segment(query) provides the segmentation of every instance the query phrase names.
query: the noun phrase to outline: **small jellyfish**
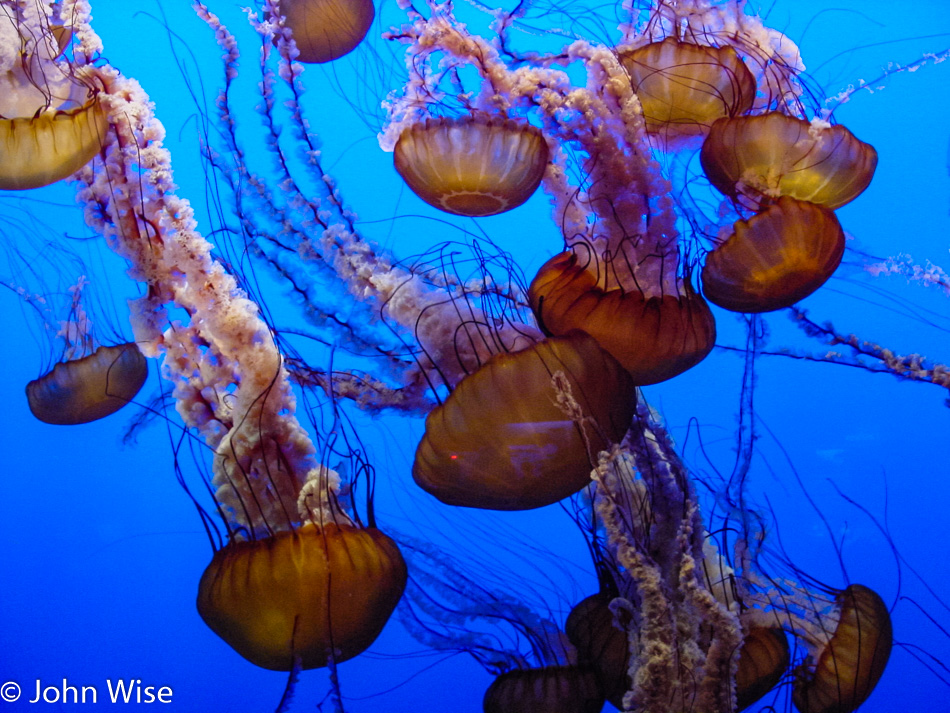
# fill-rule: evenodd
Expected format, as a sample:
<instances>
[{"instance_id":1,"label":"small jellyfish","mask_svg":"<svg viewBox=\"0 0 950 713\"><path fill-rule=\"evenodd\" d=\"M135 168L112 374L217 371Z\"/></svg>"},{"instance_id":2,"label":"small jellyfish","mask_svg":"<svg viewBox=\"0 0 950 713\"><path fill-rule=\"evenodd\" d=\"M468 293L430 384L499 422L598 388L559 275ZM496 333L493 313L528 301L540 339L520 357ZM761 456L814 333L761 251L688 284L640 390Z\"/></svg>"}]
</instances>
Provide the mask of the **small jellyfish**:
<instances>
[{"instance_id":1,"label":"small jellyfish","mask_svg":"<svg viewBox=\"0 0 950 713\"><path fill-rule=\"evenodd\" d=\"M207 625L245 659L265 669L286 671L326 666L330 659L338 663L354 657L369 647L381 632L404 591L407 575L406 565L396 544L378 529L331 522L320 526L310 521L303 526L254 541L232 542L216 552L200 581L197 608Z\"/></svg>"},{"instance_id":2,"label":"small jellyfish","mask_svg":"<svg viewBox=\"0 0 950 713\"><path fill-rule=\"evenodd\" d=\"M580 263L575 252L562 252L543 265L529 287L529 299L539 323L548 334L561 335L577 328L589 334L626 369L638 386L652 384L672 378L701 362L714 346L716 334L715 321L705 300L697 294L686 278L681 294L666 294L647 297L637 289L605 289L599 286L593 272Z\"/></svg>"},{"instance_id":3,"label":"small jellyfish","mask_svg":"<svg viewBox=\"0 0 950 713\"><path fill-rule=\"evenodd\" d=\"M38 420L55 425L72 425L88 423L109 416L134 400L147 379L148 365L145 357L119 326L119 315L108 288L111 283L88 279L88 260L98 256L99 242L64 241L38 219L20 228L21 236L8 235L5 266L0 260L0 274L8 271L9 277L0 277L0 287L12 291L28 307L38 333L48 349L39 376L26 385L25 392L30 410ZM7 216L7 228L17 228L18 222L12 209Z\"/></svg>"},{"instance_id":4,"label":"small jellyfish","mask_svg":"<svg viewBox=\"0 0 950 713\"><path fill-rule=\"evenodd\" d=\"M789 646L785 632L781 628L752 626L744 635L739 657L736 679L737 710L742 711L763 697L778 684L788 667L790 660Z\"/></svg>"},{"instance_id":5,"label":"small jellyfish","mask_svg":"<svg viewBox=\"0 0 950 713\"><path fill-rule=\"evenodd\" d=\"M423 200L433 206L450 213L472 217L490 216L510 210L524 203L538 188L548 163L549 149L539 129L528 124L511 120L488 119L479 115L456 119L430 119L404 130L394 148L394 166L411 189Z\"/></svg>"},{"instance_id":6,"label":"small jellyfish","mask_svg":"<svg viewBox=\"0 0 950 713\"><path fill-rule=\"evenodd\" d=\"M827 281L840 263L844 252L845 238L839 222L833 212L812 203L783 197L746 221L741 219L734 224L732 234L709 254L701 274L704 295L713 303L728 310L750 313L768 312L790 306L811 294Z\"/></svg>"},{"instance_id":7,"label":"small jellyfish","mask_svg":"<svg viewBox=\"0 0 950 713\"><path fill-rule=\"evenodd\" d=\"M776 112L761 115L719 119L713 125L703 144L700 154L701 165L709 181L722 193L734 199L743 194L774 197L787 196L817 204L833 210L853 200L869 185L877 165L877 153L872 146L860 141L842 125L831 126L819 121L808 122Z\"/></svg>"},{"instance_id":8,"label":"small jellyfish","mask_svg":"<svg viewBox=\"0 0 950 713\"><path fill-rule=\"evenodd\" d=\"M496 354L477 371L461 380L443 404L428 414L424 436L416 452L412 477L423 489L447 504L501 510L524 510L552 504L580 490L590 482L590 458L613 443L619 442L628 428L634 407L634 386L621 365L586 334L576 332L564 337L547 339L515 353ZM582 424L559 401L552 379L558 371L563 374L565 385L583 413Z\"/></svg>"},{"instance_id":9,"label":"small jellyfish","mask_svg":"<svg viewBox=\"0 0 950 713\"><path fill-rule=\"evenodd\" d=\"M130 402L140 390L148 375L147 361L134 342L111 346L99 346L93 353L81 358L58 363L47 373L27 384L26 393L31 412L38 420L55 425L77 425L101 419L117 411Z\"/></svg>"},{"instance_id":10,"label":"small jellyfish","mask_svg":"<svg viewBox=\"0 0 950 713\"><path fill-rule=\"evenodd\" d=\"M892 624L887 607L879 595L868 587L853 583L836 595L835 603L840 615L833 634L817 653L817 659L811 655L796 669L792 695L793 702L800 713L852 713L867 699L882 676L891 651L893 640Z\"/></svg>"},{"instance_id":11,"label":"small jellyfish","mask_svg":"<svg viewBox=\"0 0 950 713\"><path fill-rule=\"evenodd\" d=\"M732 47L713 47L694 44L668 37L664 40L619 53L619 58L630 77L632 86L640 101L647 131L654 134L684 136L704 135L716 119L744 114L752 107L756 92L755 78Z\"/></svg>"},{"instance_id":12,"label":"small jellyfish","mask_svg":"<svg viewBox=\"0 0 950 713\"><path fill-rule=\"evenodd\" d=\"M297 60L306 63L326 63L350 53L365 37L375 18L375 10L372 0L280 0L280 10L285 18L285 24L291 31L299 52Z\"/></svg>"},{"instance_id":13,"label":"small jellyfish","mask_svg":"<svg viewBox=\"0 0 950 713\"><path fill-rule=\"evenodd\" d=\"M593 670L585 667L568 665L512 670L497 677L487 690L483 700L483 713L600 713L605 701Z\"/></svg>"},{"instance_id":14,"label":"small jellyfish","mask_svg":"<svg viewBox=\"0 0 950 713\"><path fill-rule=\"evenodd\" d=\"M71 175L88 163L99 151L109 127L105 112L100 104L93 76L88 68L74 69L66 59L58 59L72 36L69 29L33 15L35 8L20 7L15 13L0 19L0 43L19 44L21 52L0 53L0 190L24 190L48 185Z\"/></svg>"}]
</instances>

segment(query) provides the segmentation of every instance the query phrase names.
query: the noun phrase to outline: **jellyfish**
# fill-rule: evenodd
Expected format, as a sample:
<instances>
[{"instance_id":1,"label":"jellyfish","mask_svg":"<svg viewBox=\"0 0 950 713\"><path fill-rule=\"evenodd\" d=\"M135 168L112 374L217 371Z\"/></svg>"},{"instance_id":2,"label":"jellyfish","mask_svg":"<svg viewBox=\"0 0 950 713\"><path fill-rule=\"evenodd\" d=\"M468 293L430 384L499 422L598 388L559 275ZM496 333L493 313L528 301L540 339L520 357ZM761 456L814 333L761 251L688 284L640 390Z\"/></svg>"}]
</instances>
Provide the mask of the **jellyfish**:
<instances>
[{"instance_id":1,"label":"jellyfish","mask_svg":"<svg viewBox=\"0 0 950 713\"><path fill-rule=\"evenodd\" d=\"M619 594L611 584L607 589L587 597L573 607L565 625L566 633L579 652L579 659L589 663L593 668L607 700L620 710L624 709L623 698L632 685L629 674L631 651L628 641L632 617L624 599L617 599ZM743 636L735 673L736 689L736 711L745 710L776 687L789 668L790 658L787 637L782 629L752 626ZM619 606L612 608L611 604L616 598Z\"/></svg>"},{"instance_id":2,"label":"jellyfish","mask_svg":"<svg viewBox=\"0 0 950 713\"><path fill-rule=\"evenodd\" d=\"M616 626L610 604L617 593L611 589L588 596L573 607L565 623L565 632L578 651L580 660L588 663L593 669L607 701L619 709L623 710L623 696L631 686L628 676L630 653L628 645L627 627Z\"/></svg>"},{"instance_id":3,"label":"jellyfish","mask_svg":"<svg viewBox=\"0 0 950 713\"><path fill-rule=\"evenodd\" d=\"M148 375L147 360L132 342L111 346L101 345L90 355L56 364L52 370L27 384L26 393L31 413L39 420L53 425L73 425L86 423L109 416L131 402L144 384Z\"/></svg>"},{"instance_id":4,"label":"jellyfish","mask_svg":"<svg viewBox=\"0 0 950 713\"><path fill-rule=\"evenodd\" d=\"M737 312L755 313L772 311L790 306L811 294L827 281L840 264L845 248L844 233L834 212L815 204L783 196L747 221L737 221L727 240L709 253L701 274L704 296L718 306Z\"/></svg>"},{"instance_id":5,"label":"jellyfish","mask_svg":"<svg viewBox=\"0 0 950 713\"><path fill-rule=\"evenodd\" d=\"M403 131L395 145L394 160L396 169L414 192L430 205L453 214L474 217L492 216L512 209L524 203L538 188L548 163L549 151L543 135L536 127L512 120L498 121L479 114L459 119L428 119L423 123L410 126Z\"/></svg>"},{"instance_id":6,"label":"jellyfish","mask_svg":"<svg viewBox=\"0 0 950 713\"><path fill-rule=\"evenodd\" d=\"M719 119L713 124L700 153L702 167L710 182L725 195L735 199L741 195L778 197L786 196L813 203L834 210L853 200L867 188L873 176L877 163L877 154L874 148L858 139L842 125L834 125L817 118L810 122L777 112L770 112L762 115Z\"/></svg>"},{"instance_id":7,"label":"jellyfish","mask_svg":"<svg viewBox=\"0 0 950 713\"><path fill-rule=\"evenodd\" d=\"M630 419L634 389L628 374L590 336L579 332L544 340L522 351L494 356L476 372L463 379L444 402L427 416L425 434L417 450L412 473L417 484L447 504L506 510L529 509L554 503L581 489L589 483L590 455L621 439ZM569 384L589 422L577 423L555 399L552 377Z\"/></svg>"},{"instance_id":8,"label":"jellyfish","mask_svg":"<svg viewBox=\"0 0 950 713\"><path fill-rule=\"evenodd\" d=\"M786 630L807 646L810 654L797 668L792 698L799 711L853 711L872 691L887 664L892 638L890 616L879 596L867 587L852 585L836 595L834 612L823 605L822 598L794 581L763 572L760 552L752 554L750 536L756 536L754 520L747 512L723 518L737 531L735 557L719 549L722 543L697 527L696 510L686 503L683 518L678 525L654 514L670 512L666 499L688 503L696 498L661 423L641 406L626 442L603 454L592 476L595 484L593 507L602 520L603 543L593 548L600 558L598 568L604 581L601 592L582 601L573 609L566 628L583 661L592 662L611 701L624 710L662 706L671 696L697 700L698 710L744 710L779 685L788 670L790 654ZM678 651L669 662L652 654L668 638L670 626L700 626L692 640L697 649ZM699 539L691 552L667 560L662 553L665 540L674 533ZM681 590L688 597L680 603L666 602L670 575L692 582ZM728 666L732 672L728 690L714 673L717 666ZM732 497L738 482L729 478L723 497ZM664 469L657 457L668 459Z\"/></svg>"},{"instance_id":9,"label":"jellyfish","mask_svg":"<svg viewBox=\"0 0 950 713\"><path fill-rule=\"evenodd\" d=\"M552 667L512 670L497 677L485 693L483 704L483 713L599 713L604 705L604 698L593 670L575 666Z\"/></svg>"},{"instance_id":10,"label":"jellyfish","mask_svg":"<svg viewBox=\"0 0 950 713\"><path fill-rule=\"evenodd\" d=\"M743 711L762 698L779 684L789 667L790 655L787 635L784 630L778 627L751 626L744 635L736 672L736 683L737 711Z\"/></svg>"},{"instance_id":11,"label":"jellyfish","mask_svg":"<svg viewBox=\"0 0 950 713\"><path fill-rule=\"evenodd\" d=\"M660 422L641 401L625 441L602 453L591 476L594 483L591 507L596 515L595 531L601 534L616 596L610 603L608 613L603 610L604 598L583 608L573 628L577 635L596 645L586 647L588 656L611 650L613 658L603 670L615 673L619 665L618 644L601 643L590 634L598 619L608 619L625 627L620 633L628 648L626 679L622 684L615 678L607 684L617 695L620 685L627 684L621 699L623 709L662 710L669 707L702 710L730 710L734 708L733 687L734 658L741 646L742 630L738 605L718 586L723 577L708 568L716 568L717 559L710 555L696 505L696 494ZM691 646L662 654L665 641L677 640L688 628ZM676 554L662 552L670 540L680 542Z\"/></svg>"},{"instance_id":12,"label":"jellyfish","mask_svg":"<svg viewBox=\"0 0 950 713\"><path fill-rule=\"evenodd\" d=\"M664 40L620 52L620 60L630 77L634 92L640 100L647 132L668 136L705 134L716 119L740 115L751 109L756 91L755 79L732 46L712 47L668 37Z\"/></svg>"},{"instance_id":13,"label":"jellyfish","mask_svg":"<svg viewBox=\"0 0 950 713\"><path fill-rule=\"evenodd\" d=\"M604 696L593 668L578 660L578 654L557 623L544 612L545 602L541 592L529 591L518 585L530 580L532 565L525 563L516 577L500 563L451 557L428 543L400 536L413 573L407 595L398 612L401 621L414 638L437 651L469 653L494 676L482 699L482 712L487 713L506 713L555 711L559 713L599 713L604 704ZM525 644L530 652L521 653Z\"/></svg>"},{"instance_id":14,"label":"jellyfish","mask_svg":"<svg viewBox=\"0 0 950 713\"><path fill-rule=\"evenodd\" d=\"M586 331L627 370L636 385L647 385L670 379L694 366L707 356L715 342L715 320L704 299L696 293L687 278L676 293L646 297L640 290L618 288L606 290L597 285L597 277L580 263L575 252L565 252L552 258L541 268L531 284L529 294L532 306L543 329L549 334L561 335L577 328Z\"/></svg>"},{"instance_id":15,"label":"jellyfish","mask_svg":"<svg viewBox=\"0 0 950 713\"><path fill-rule=\"evenodd\" d=\"M732 199L744 198L759 206L749 221L736 221L731 236L709 253L702 275L703 293L716 304L732 311L765 312L788 307L817 290L839 266L844 250L844 234L832 211L856 198L870 183L878 158L873 147L858 140L845 128L815 119L811 123L776 112L761 115L717 120L704 143L700 154L702 166L711 183Z\"/></svg>"},{"instance_id":16,"label":"jellyfish","mask_svg":"<svg viewBox=\"0 0 950 713\"><path fill-rule=\"evenodd\" d=\"M81 256L78 245L61 244L53 239L45 243L38 238L50 229L37 220L29 227L19 226L20 232L30 231L18 240L19 246L6 246L8 278L0 278L0 284L18 296L36 325L36 332L48 350L41 375L26 384L25 391L30 412L41 422L56 425L79 425L105 418L133 402L149 376L147 360L116 324L118 317L109 303L87 276L92 255ZM16 224L11 214L8 225Z\"/></svg>"},{"instance_id":17,"label":"jellyfish","mask_svg":"<svg viewBox=\"0 0 950 713\"><path fill-rule=\"evenodd\" d=\"M360 527L338 512L334 520L322 523L310 518L303 524L251 541L235 537L215 554L202 576L198 587L197 610L207 625L245 659L263 668L282 671L305 670L343 662L363 652L375 641L390 617L405 588L407 572L400 550L393 540L374 527ZM301 497L302 504L315 489L327 486L326 480L306 484ZM336 473L323 472L320 478L334 478Z\"/></svg>"},{"instance_id":18,"label":"jellyfish","mask_svg":"<svg viewBox=\"0 0 950 713\"><path fill-rule=\"evenodd\" d=\"M326 63L337 59L353 51L365 37L375 18L375 8L372 0L282 0L269 4L269 11L278 17L283 14L283 26L290 30L298 51L297 60L306 63Z\"/></svg>"},{"instance_id":19,"label":"jellyfish","mask_svg":"<svg viewBox=\"0 0 950 713\"><path fill-rule=\"evenodd\" d=\"M793 702L800 713L851 713L864 703L882 676L890 655L893 638L890 614L880 595L864 585L852 584L837 593L835 598L838 620L829 638L817 648L796 671L796 678L793 687Z\"/></svg>"},{"instance_id":20,"label":"jellyfish","mask_svg":"<svg viewBox=\"0 0 950 713\"><path fill-rule=\"evenodd\" d=\"M0 45L8 50L0 55L0 163L0 190L22 190L48 185L71 175L88 163L99 151L109 127L105 113L98 99L99 86L92 71L61 56L69 41L70 28L65 23L73 18L59 17L61 6L41 2L15 3L0 21Z\"/></svg>"}]
</instances>

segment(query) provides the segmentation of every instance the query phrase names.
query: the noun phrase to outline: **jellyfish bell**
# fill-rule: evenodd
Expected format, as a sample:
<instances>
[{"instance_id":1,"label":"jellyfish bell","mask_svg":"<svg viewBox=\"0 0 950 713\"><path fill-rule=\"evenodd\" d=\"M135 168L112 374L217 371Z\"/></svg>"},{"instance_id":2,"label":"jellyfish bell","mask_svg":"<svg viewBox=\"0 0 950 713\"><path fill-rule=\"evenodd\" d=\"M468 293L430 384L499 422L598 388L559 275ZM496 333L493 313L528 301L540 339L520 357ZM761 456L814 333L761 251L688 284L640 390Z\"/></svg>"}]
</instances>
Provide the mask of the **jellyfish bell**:
<instances>
[{"instance_id":1,"label":"jellyfish bell","mask_svg":"<svg viewBox=\"0 0 950 713\"><path fill-rule=\"evenodd\" d=\"M71 175L88 163L99 151L109 126L105 111L99 102L93 67L73 68L66 59L58 59L69 42L70 29L53 23L47 17L30 17L29 8L21 8L26 14L22 17L6 16L6 23L0 18L0 46L18 51L0 52L0 190L24 190L48 185ZM39 3L27 3L35 13Z\"/></svg>"},{"instance_id":2,"label":"jellyfish bell","mask_svg":"<svg viewBox=\"0 0 950 713\"><path fill-rule=\"evenodd\" d=\"M756 313L772 311L790 306L811 294L824 284L840 264L844 252L845 238L839 222L833 212L818 205L783 196L748 220L740 220L735 223L731 235L708 255L701 274L703 293L708 300L721 307L736 312Z\"/></svg>"},{"instance_id":3,"label":"jellyfish bell","mask_svg":"<svg viewBox=\"0 0 950 713\"><path fill-rule=\"evenodd\" d=\"M633 90L639 99L647 131L652 134L673 137L695 136L705 134L716 119L743 114L751 108L756 94L756 83L752 74L732 47L713 47L690 43L668 36L664 40L619 53L619 59L630 77Z\"/></svg>"},{"instance_id":4,"label":"jellyfish bell","mask_svg":"<svg viewBox=\"0 0 950 713\"><path fill-rule=\"evenodd\" d=\"M427 203L446 212L471 217L491 216L510 210L524 203L538 188L548 163L549 149L540 130L526 123L509 119L494 119L476 115L458 119L432 118L404 129L394 147L395 168L414 192Z\"/></svg>"},{"instance_id":5,"label":"jellyfish bell","mask_svg":"<svg viewBox=\"0 0 950 713\"><path fill-rule=\"evenodd\" d=\"M497 677L486 691L483 701L483 713L599 713L603 707L605 699L592 668L568 665L512 670Z\"/></svg>"},{"instance_id":6,"label":"jellyfish bell","mask_svg":"<svg viewBox=\"0 0 950 713\"><path fill-rule=\"evenodd\" d=\"M306 63L326 63L337 59L354 50L365 37L375 19L375 8L372 0L280 0L280 11L284 16L284 23L291 31L299 53L296 60Z\"/></svg>"},{"instance_id":7,"label":"jellyfish bell","mask_svg":"<svg viewBox=\"0 0 950 713\"><path fill-rule=\"evenodd\" d=\"M551 504L573 494L590 482L590 457L623 437L634 411L634 386L625 370L587 334L575 332L568 335L547 339L517 352L496 354L474 373L462 379L443 404L435 408L426 419L425 434L416 451L412 474L417 484L446 504L501 510L529 509ZM582 424L560 404L552 379L562 373L564 385L583 412Z\"/></svg>"},{"instance_id":8,"label":"jellyfish bell","mask_svg":"<svg viewBox=\"0 0 950 713\"><path fill-rule=\"evenodd\" d=\"M98 242L83 243L84 250L80 252L40 221L34 220L27 226L20 226L19 244L6 246L6 263L0 271L9 271L10 278L0 279L0 285L15 293L28 310L41 347L47 349L40 375L25 386L29 409L38 420L55 425L72 425L88 423L111 415L134 400L148 377L148 362L136 343L127 339L118 325L120 305L114 304L108 282L88 280L88 260L103 258L97 254ZM7 217L7 227L17 226L12 212Z\"/></svg>"},{"instance_id":9,"label":"jellyfish bell","mask_svg":"<svg viewBox=\"0 0 950 713\"><path fill-rule=\"evenodd\" d=\"M755 703L778 685L789 665L790 659L788 640L783 629L775 627L750 626L744 635L737 665L736 682L737 711L742 711Z\"/></svg>"},{"instance_id":10,"label":"jellyfish bell","mask_svg":"<svg viewBox=\"0 0 950 713\"><path fill-rule=\"evenodd\" d=\"M562 335L576 328L587 332L628 371L636 385L654 384L671 378L693 367L708 355L715 343L715 320L705 300L694 291L688 278L684 280L682 293L647 296L638 289L606 288L599 285L596 275L579 261L576 252L568 251L557 255L543 265L529 287L529 300L540 324L547 334Z\"/></svg>"},{"instance_id":11,"label":"jellyfish bell","mask_svg":"<svg viewBox=\"0 0 950 713\"><path fill-rule=\"evenodd\" d=\"M30 411L38 420L55 425L74 425L88 423L111 415L132 401L143 386L148 374L147 362L135 342L109 346L99 346L93 353L81 358L57 363L52 370L27 384L26 391Z\"/></svg>"},{"instance_id":12,"label":"jellyfish bell","mask_svg":"<svg viewBox=\"0 0 950 713\"><path fill-rule=\"evenodd\" d=\"M630 658L627 632L618 626L615 615L610 606L614 596L612 592L602 591L585 598L572 608L565 625L566 634L578 652L579 660L588 663L593 669L607 701L623 711L623 697L631 685L628 673Z\"/></svg>"},{"instance_id":13,"label":"jellyfish bell","mask_svg":"<svg viewBox=\"0 0 950 713\"><path fill-rule=\"evenodd\" d=\"M331 659L339 663L360 654L375 641L401 597L406 584L407 570L397 545L378 529L331 522L320 525L312 522L259 540L232 542L216 552L200 581L197 602L198 612L209 627L245 659L265 669L291 671L299 660L299 668L308 669L326 666Z\"/></svg>"},{"instance_id":14,"label":"jellyfish bell","mask_svg":"<svg viewBox=\"0 0 950 713\"><path fill-rule=\"evenodd\" d=\"M700 154L701 165L709 181L722 193L734 199L747 192L754 197L765 196L771 197L788 196L833 210L855 199L871 182L877 163L877 153L872 146L861 141L843 126L815 120L810 122L775 111L760 115L717 119L704 142Z\"/></svg>"},{"instance_id":15,"label":"jellyfish bell","mask_svg":"<svg viewBox=\"0 0 950 713\"><path fill-rule=\"evenodd\" d=\"M70 110L46 112L36 117L22 118L0 118L0 190L23 190L45 186L70 176L91 161L98 153L109 125L98 99L93 94L82 106Z\"/></svg>"},{"instance_id":16,"label":"jellyfish bell","mask_svg":"<svg viewBox=\"0 0 950 713\"><path fill-rule=\"evenodd\" d=\"M891 652L893 637L891 618L886 605L878 594L866 586L853 584L838 593L834 599L839 619L830 638L811 655L795 671L795 679L792 689L792 701L800 713L852 713L868 698L883 674Z\"/></svg>"}]
</instances>

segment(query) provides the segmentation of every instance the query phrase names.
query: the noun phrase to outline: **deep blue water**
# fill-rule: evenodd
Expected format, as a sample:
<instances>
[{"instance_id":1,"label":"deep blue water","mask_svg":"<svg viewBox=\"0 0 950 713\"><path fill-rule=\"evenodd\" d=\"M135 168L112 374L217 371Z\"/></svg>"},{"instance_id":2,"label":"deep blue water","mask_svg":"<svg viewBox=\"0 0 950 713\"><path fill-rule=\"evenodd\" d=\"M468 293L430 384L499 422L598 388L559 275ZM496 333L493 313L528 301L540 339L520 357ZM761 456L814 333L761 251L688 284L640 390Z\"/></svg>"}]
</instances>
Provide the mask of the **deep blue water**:
<instances>
[{"instance_id":1,"label":"deep blue water","mask_svg":"<svg viewBox=\"0 0 950 713\"><path fill-rule=\"evenodd\" d=\"M28 412L22 388L40 373L50 355L16 296L0 291L1 440L5 457L0 472L0 681L17 681L32 699L37 682L97 687L99 705L1 703L0 710L122 709L108 702L107 681L130 680L173 689L173 711L267 711L276 708L287 677L249 665L206 628L194 609L197 582L212 553L193 506L174 479L171 442L177 440L176 426L154 423L132 447L120 444L130 413L74 428L41 425ZM934 711L950 705L950 687L938 680L917 658L950 662L950 641L930 619L947 628L950 610L927 591L950 601L946 543L950 494L950 415L947 390L844 366L776 356L761 358L754 405L762 426L751 490L757 501L773 508L787 556L804 571L836 587L847 578L876 588L893 609L896 647L882 682L862 711ZM950 64L928 65L916 72L895 74L873 92L859 92L835 117L879 151L879 169L868 191L838 212L853 249L881 256L904 254L950 268L950 120ZM595 586L584 545L560 510L479 517L454 513L414 490L408 472L422 422L387 416L359 425L380 478L376 505L381 526L437 531L471 551L465 540L479 532L509 553L492 561L496 579L560 615ZM306 70L311 128L324 138L324 165L338 180L343 196L364 222L363 233L400 255L418 253L434 240L458 237L447 224L390 218L433 212L403 188L363 118L376 121L375 99L386 80L369 55L358 53L331 66ZM155 4L99 0L94 3L95 24L110 62L144 85L166 127L180 190L203 216L207 193L196 146L195 108L171 54L165 23L195 55L205 84L200 87L186 53L194 90L212 102L220 75L214 39L183 2L165 2L163 20ZM950 47L950 19L938 0L905 4L844 0L838 3L779 1L770 7L769 23L796 39L815 82L831 95L857 80L877 78L889 62L906 63ZM346 711L477 711L489 677L468 655L428 655L393 622L368 653L339 667ZM813 319L904 354L916 351L944 364L950 360L950 294L893 278L873 278L845 265L820 292L803 302ZM718 350L695 369L667 383L645 389L699 473L730 469L743 360L733 352ZM3 240L24 247L32 236L88 236L67 186L56 186L22 195L0 194ZM515 213L482 221L483 230L515 256L529 276L560 244L541 193ZM771 316L772 346L825 353L780 314ZM303 673L293 710L311 710L325 698L328 674L321 670ZM110 278L98 288L120 306L137 293L116 262L92 268ZM894 554L872 521L835 492L838 488L888 525L893 543L905 560L900 585ZM249 152L261 133L250 87L239 123ZM741 324L717 310L722 344L742 345ZM685 432L693 418L709 447L709 461ZM213 7L236 29L243 23L236 4ZM254 71L254 42L245 45L244 72ZM155 365L143 397L159 388ZM551 554L524 553L528 540ZM832 541L843 541L840 561ZM115 322L129 336L120 313Z\"/></svg>"}]
</instances>

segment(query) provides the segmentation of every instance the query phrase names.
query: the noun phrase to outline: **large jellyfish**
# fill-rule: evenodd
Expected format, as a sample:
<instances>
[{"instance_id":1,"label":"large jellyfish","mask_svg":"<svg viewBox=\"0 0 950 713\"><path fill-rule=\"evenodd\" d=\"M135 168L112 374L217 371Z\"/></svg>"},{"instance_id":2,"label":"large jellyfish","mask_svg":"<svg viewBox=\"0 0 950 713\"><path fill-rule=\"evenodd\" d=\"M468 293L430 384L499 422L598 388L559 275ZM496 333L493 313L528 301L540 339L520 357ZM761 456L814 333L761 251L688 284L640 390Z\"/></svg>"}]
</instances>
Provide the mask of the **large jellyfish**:
<instances>
[{"instance_id":1,"label":"large jellyfish","mask_svg":"<svg viewBox=\"0 0 950 713\"><path fill-rule=\"evenodd\" d=\"M0 84L3 88L0 105L0 190L21 190L44 186L67 177L89 162L100 149L107 127L105 114L97 96L99 89L94 73L81 63L63 55L71 40L75 18L70 17L65 3L25 2L5 4L0 40Z\"/></svg>"},{"instance_id":2,"label":"large jellyfish","mask_svg":"<svg viewBox=\"0 0 950 713\"><path fill-rule=\"evenodd\" d=\"M652 521L617 487L592 501L617 532L645 533L644 523L674 537L649 539L657 549L614 546L629 588L609 590L610 630L627 634L625 666L638 680L615 682L610 700L648 706L673 694L683 710L728 710L765 693L758 705L818 710L932 709L948 699L939 675L949 652L939 633L946 571L938 567L946 490L944 440L947 339L945 253L947 177L943 115L945 14L847 2L817 13L781 2L761 10L740 2L629 2L606 8L511 2L499 8L403 2L353 16L353 51L315 67L294 63L307 31L273 0L241 12L216 1L192 14L175 3L159 21L111 0L96 0L92 35L87 2L65 0L46 12L78 28L61 52L48 40L39 56L77 77L95 76L95 105L111 127L78 179L89 227L68 216L59 231L117 245L132 276L147 285L130 306L136 341L162 364L166 385L149 402L161 425L133 428L141 448L94 453L84 437L27 431L21 385L37 374L20 366L17 310L2 310L11 378L2 381L9 462L2 537L20 586L4 588L2 645L18 654L7 675L21 687L125 679L130 687L168 685L187 708L273 709L287 678L246 662L227 646L242 637L270 649L255 662L293 671L316 662L295 637L299 623L318 651L330 648L295 600L283 609L277 636L250 634L269 614L215 602L200 611L227 643L203 625L194 606L196 579L210 559L200 521L220 547L217 563L254 547L273 552L323 527L314 561L330 560L326 542L350 527L371 538L375 521L395 541L439 521L438 549L509 559L512 580L523 577L529 563L572 597L548 617L562 626L572 606L602 588L569 512L591 512L583 495L525 513L485 513L443 505L412 483L413 454L430 435L423 422L491 367L582 328L642 387L635 402L639 432L671 435L621 445L640 459L628 481L672 462L690 485L651 500ZM770 265L734 276L730 244L794 200L818 207L813 194L785 197L781 166L722 185L704 170L699 147L713 126L748 116L805 119L807 136L840 125L877 150L878 173L851 203L800 210L838 213L823 281L785 278L766 284L764 307L751 287ZM515 209L483 221L468 218L486 209L438 212L407 189L386 149L415 127L479 117L540 132L548 149L540 191L523 190ZM343 696L332 704L350 712L426 702L433 709L480 710L492 679L475 660L418 658L419 649L388 625L365 654L334 653L327 674L301 674L296 703L311 709L328 688ZM616 435L567 377L552 369L546 416L591 445L565 494L596 477L609 483ZM24 206L40 221L68 214L75 185L3 195L5 216ZM513 691L573 686L570 656L498 685L501 710ZM352 508L355 463L375 463L373 513ZM333 584L316 575L331 601L314 609L344 625ZM282 574L271 570L244 601L267 599ZM482 632L502 656L519 649L498 628ZM147 96L111 69L138 79L170 132L151 122ZM560 294L528 289L552 267ZM351 429L364 439L358 447L323 447ZM3 0L4 18L47 3ZM375 638L381 623L364 621L353 651ZM116 416L81 428L116 438ZM764 257L790 267L788 242ZM517 445L492 432L499 443L509 465ZM603 311L648 316L638 327ZM777 285L786 292L773 315L747 317L772 308ZM52 87L56 76L31 72L36 87ZM500 406L481 409L518 431ZM669 81L679 88L669 102L654 101ZM385 591L400 589L393 556ZM719 299L703 272L724 277ZM452 620L453 632L473 633L473 622ZM564 579L552 559L567 563L575 580ZM582 690L592 678L588 668L574 682ZM176 194L165 149L174 153ZM759 650L751 673L742 656ZM50 24L38 37L64 37ZM80 167L65 162L53 180ZM58 611L55 623L31 612Z\"/></svg>"}]
</instances>

